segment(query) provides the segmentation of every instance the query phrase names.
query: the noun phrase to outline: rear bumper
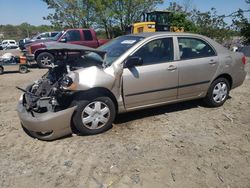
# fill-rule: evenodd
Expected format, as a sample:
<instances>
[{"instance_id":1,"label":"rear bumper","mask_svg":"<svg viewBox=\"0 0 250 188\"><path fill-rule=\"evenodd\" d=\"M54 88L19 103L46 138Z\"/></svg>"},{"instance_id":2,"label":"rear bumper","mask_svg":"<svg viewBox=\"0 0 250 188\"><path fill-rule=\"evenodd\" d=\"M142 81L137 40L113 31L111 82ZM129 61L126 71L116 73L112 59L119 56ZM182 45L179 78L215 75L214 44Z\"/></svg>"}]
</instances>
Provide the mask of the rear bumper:
<instances>
[{"instance_id":1,"label":"rear bumper","mask_svg":"<svg viewBox=\"0 0 250 188\"><path fill-rule=\"evenodd\" d=\"M17 108L18 115L22 124L29 132L33 133L32 136L39 138L37 139L46 140L53 140L67 135L72 134L71 126L71 118L76 107L68 108L68 109L56 112L35 113L32 114L26 110L21 101L19 101ZM45 136L40 134L38 134L42 132L47 132L51 133Z\"/></svg>"},{"instance_id":2,"label":"rear bumper","mask_svg":"<svg viewBox=\"0 0 250 188\"><path fill-rule=\"evenodd\" d=\"M241 85L242 85L246 77L247 73L245 70L240 72L236 75L235 74L235 78L233 82L231 90L232 89L233 89L240 86Z\"/></svg>"}]
</instances>

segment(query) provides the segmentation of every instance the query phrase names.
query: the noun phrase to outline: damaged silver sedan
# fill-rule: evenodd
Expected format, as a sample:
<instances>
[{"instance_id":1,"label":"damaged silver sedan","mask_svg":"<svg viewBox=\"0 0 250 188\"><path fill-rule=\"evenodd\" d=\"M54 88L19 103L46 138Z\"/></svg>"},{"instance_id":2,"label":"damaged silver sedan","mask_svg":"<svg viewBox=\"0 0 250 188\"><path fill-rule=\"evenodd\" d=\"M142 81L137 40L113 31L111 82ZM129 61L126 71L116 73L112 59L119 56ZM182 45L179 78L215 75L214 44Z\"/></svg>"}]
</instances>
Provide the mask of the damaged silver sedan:
<instances>
[{"instance_id":1,"label":"damaged silver sedan","mask_svg":"<svg viewBox=\"0 0 250 188\"><path fill-rule=\"evenodd\" d=\"M240 53L231 52L209 38L195 34L162 32L157 33L145 33L123 36L115 39L98 49L93 49L86 47L68 44L53 44L46 49L55 55L56 60L42 78L25 89L19 88L24 91L18 103L18 113L24 130L32 136L42 140L53 140L71 134L74 130L84 135L91 135L103 132L111 128L116 114L156 106L199 98L203 98L209 106L216 107L223 105L228 97L230 90L242 84L246 75L244 68L246 61L245 57Z\"/></svg>"}]
</instances>

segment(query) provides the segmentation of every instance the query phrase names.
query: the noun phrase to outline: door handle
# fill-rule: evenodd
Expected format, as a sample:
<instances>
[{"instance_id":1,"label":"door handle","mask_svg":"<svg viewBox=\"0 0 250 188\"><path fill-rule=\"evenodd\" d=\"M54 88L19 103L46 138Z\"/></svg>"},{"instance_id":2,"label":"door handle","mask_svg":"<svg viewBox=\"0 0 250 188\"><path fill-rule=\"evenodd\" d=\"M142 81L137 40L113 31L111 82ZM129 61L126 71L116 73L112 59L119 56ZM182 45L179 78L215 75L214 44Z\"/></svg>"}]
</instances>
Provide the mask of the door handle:
<instances>
[{"instance_id":1,"label":"door handle","mask_svg":"<svg viewBox=\"0 0 250 188\"><path fill-rule=\"evenodd\" d=\"M177 67L173 65L170 65L167 69L167 70L172 71L177 69Z\"/></svg>"},{"instance_id":2,"label":"door handle","mask_svg":"<svg viewBox=\"0 0 250 188\"><path fill-rule=\"evenodd\" d=\"M218 63L216 61L212 59L213 60L210 60L209 64L212 65L214 65Z\"/></svg>"}]
</instances>

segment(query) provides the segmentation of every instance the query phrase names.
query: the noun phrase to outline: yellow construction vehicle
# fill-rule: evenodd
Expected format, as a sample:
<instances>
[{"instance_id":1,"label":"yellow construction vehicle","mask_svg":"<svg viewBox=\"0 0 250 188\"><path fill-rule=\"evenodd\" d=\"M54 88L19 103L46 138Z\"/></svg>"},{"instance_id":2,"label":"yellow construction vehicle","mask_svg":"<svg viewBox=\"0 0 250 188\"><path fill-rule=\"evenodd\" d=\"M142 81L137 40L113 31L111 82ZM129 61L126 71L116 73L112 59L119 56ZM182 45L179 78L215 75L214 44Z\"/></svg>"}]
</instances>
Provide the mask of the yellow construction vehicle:
<instances>
[{"instance_id":1,"label":"yellow construction vehicle","mask_svg":"<svg viewBox=\"0 0 250 188\"><path fill-rule=\"evenodd\" d=\"M127 26L126 32L129 33L151 32L162 31L181 32L184 32L184 28L182 27L171 26L170 24L172 11L155 11L144 14L141 22L135 23L128 27Z\"/></svg>"}]
</instances>

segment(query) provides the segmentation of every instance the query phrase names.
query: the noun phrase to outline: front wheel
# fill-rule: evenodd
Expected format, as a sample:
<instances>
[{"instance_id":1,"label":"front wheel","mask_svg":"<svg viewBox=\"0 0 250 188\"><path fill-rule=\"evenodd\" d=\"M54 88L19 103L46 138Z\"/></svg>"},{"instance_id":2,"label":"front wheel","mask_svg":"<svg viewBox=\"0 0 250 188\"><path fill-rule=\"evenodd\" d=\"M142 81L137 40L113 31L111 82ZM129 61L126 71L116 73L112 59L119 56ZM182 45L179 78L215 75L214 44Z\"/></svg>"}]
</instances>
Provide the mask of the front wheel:
<instances>
[{"instance_id":1,"label":"front wheel","mask_svg":"<svg viewBox=\"0 0 250 188\"><path fill-rule=\"evenodd\" d=\"M51 65L54 61L54 57L51 53L45 52L43 52L39 54L36 59L39 67L41 68L45 68Z\"/></svg>"},{"instance_id":2,"label":"front wheel","mask_svg":"<svg viewBox=\"0 0 250 188\"><path fill-rule=\"evenodd\" d=\"M0 75L4 73L4 69L3 66L0 66Z\"/></svg>"},{"instance_id":3,"label":"front wheel","mask_svg":"<svg viewBox=\"0 0 250 188\"><path fill-rule=\"evenodd\" d=\"M116 111L115 106L112 100L108 97L99 97L95 99L89 101L87 100L75 101L74 100L72 105L77 105L77 108L75 113L73 116L73 122L75 126L76 129L81 133L85 135L92 135L101 133L111 128L113 122L115 118Z\"/></svg>"},{"instance_id":4,"label":"front wheel","mask_svg":"<svg viewBox=\"0 0 250 188\"><path fill-rule=\"evenodd\" d=\"M207 95L205 98L205 102L208 106L213 107L218 107L223 105L227 99L229 95L230 86L228 80L225 78L217 78L210 86Z\"/></svg>"}]
</instances>

